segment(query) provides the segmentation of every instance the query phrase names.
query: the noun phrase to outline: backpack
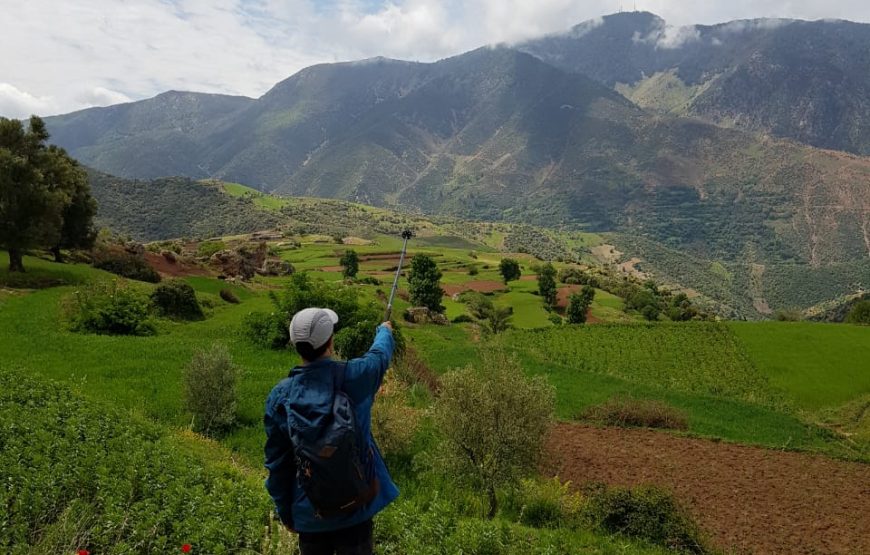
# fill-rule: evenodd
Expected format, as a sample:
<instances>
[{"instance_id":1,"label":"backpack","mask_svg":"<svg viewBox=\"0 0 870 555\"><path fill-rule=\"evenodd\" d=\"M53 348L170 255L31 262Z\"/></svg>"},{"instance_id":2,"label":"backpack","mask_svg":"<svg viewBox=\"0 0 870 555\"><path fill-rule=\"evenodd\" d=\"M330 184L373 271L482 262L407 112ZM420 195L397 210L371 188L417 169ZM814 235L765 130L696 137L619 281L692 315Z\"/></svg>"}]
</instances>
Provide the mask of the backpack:
<instances>
[{"instance_id":1,"label":"backpack","mask_svg":"<svg viewBox=\"0 0 870 555\"><path fill-rule=\"evenodd\" d=\"M293 444L297 473L295 477L315 509L315 518L327 518L351 514L373 500L379 489L379 483L375 476L372 462L373 455L364 438L360 437L355 418L352 401L342 389L347 363L340 363L334 374L333 383L334 396L331 417L318 431L314 440L306 438L290 429L290 437Z\"/></svg>"}]
</instances>

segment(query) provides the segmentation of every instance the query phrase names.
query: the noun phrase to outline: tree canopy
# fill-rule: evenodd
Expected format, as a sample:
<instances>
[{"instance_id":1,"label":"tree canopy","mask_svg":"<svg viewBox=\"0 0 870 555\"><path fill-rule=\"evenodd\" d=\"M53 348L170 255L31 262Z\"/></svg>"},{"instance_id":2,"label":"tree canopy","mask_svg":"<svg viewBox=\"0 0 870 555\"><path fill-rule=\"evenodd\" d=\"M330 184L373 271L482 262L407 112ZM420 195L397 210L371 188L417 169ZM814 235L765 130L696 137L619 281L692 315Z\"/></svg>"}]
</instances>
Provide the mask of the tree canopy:
<instances>
[{"instance_id":1,"label":"tree canopy","mask_svg":"<svg viewBox=\"0 0 870 555\"><path fill-rule=\"evenodd\" d=\"M343 268L343 274L345 278L355 278L359 270L359 257L355 250L349 248L340 259L340 264Z\"/></svg>"},{"instance_id":2,"label":"tree canopy","mask_svg":"<svg viewBox=\"0 0 870 555\"><path fill-rule=\"evenodd\" d=\"M499 270L505 284L511 281L519 279L521 275L521 271L519 263L515 260L510 258L505 258L500 261Z\"/></svg>"},{"instance_id":3,"label":"tree canopy","mask_svg":"<svg viewBox=\"0 0 870 555\"><path fill-rule=\"evenodd\" d=\"M544 299L545 304L548 310L554 308L556 304L557 296L556 271L552 264L548 263L541 267L538 276L538 287L540 296Z\"/></svg>"},{"instance_id":4,"label":"tree canopy","mask_svg":"<svg viewBox=\"0 0 870 555\"><path fill-rule=\"evenodd\" d=\"M444 292L440 285L442 274L434 260L426 255L418 254L412 258L410 274L408 278L411 301L415 306L424 306L435 312L443 312L444 308L441 303Z\"/></svg>"},{"instance_id":5,"label":"tree canopy","mask_svg":"<svg viewBox=\"0 0 870 555\"><path fill-rule=\"evenodd\" d=\"M32 116L27 127L18 120L0 118L0 247L9 250L9 270L15 272L24 272L23 255L25 250L35 248L50 248L58 254L61 248L78 248L90 246L95 237L92 222L97 207L91 197L86 173L63 149L47 144L49 135L41 118Z\"/></svg>"}]
</instances>

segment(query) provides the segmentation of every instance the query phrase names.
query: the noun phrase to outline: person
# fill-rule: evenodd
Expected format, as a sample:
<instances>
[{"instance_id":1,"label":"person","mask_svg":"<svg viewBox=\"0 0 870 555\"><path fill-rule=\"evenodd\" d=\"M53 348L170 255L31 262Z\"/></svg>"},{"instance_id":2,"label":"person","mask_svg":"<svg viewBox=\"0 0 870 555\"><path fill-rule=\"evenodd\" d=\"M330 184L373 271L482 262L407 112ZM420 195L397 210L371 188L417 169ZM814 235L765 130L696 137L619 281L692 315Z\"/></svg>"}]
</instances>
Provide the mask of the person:
<instances>
[{"instance_id":1,"label":"person","mask_svg":"<svg viewBox=\"0 0 870 555\"><path fill-rule=\"evenodd\" d=\"M290 340L303 361L274 387L266 402L264 422L267 439L265 446L265 465L269 472L266 487L275 504L277 516L287 528L299 534L299 544L302 555L367 555L373 552L373 517L399 496L399 492L392 480L371 433L371 413L373 402L391 360L395 345L391 322L379 324L372 347L362 357L343 362L334 359L334 330L339 319L334 311L324 308L306 308L293 316L290 326ZM325 514L312 503L309 493L318 493L299 484L308 476L296 472L301 460L290 437L297 437L297 445L302 442L300 434L332 421L338 392L342 392L350 400L356 431L364 447L366 469L371 490L351 512Z\"/></svg>"}]
</instances>

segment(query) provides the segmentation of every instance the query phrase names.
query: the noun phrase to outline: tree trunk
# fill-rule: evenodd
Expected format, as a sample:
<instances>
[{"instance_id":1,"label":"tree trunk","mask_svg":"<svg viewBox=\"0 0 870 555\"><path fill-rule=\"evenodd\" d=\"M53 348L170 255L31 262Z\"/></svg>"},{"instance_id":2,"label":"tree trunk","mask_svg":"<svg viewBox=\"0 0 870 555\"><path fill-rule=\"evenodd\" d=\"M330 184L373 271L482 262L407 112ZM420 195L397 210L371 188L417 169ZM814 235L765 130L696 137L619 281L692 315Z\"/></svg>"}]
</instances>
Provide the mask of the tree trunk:
<instances>
[{"instance_id":1,"label":"tree trunk","mask_svg":"<svg viewBox=\"0 0 870 555\"><path fill-rule=\"evenodd\" d=\"M23 260L23 256L21 250L17 248L10 248L8 252L9 252L9 272L24 272Z\"/></svg>"},{"instance_id":2,"label":"tree trunk","mask_svg":"<svg viewBox=\"0 0 870 555\"><path fill-rule=\"evenodd\" d=\"M495 488L490 486L488 489L489 511L487 517L490 520L494 519L497 513L498 503Z\"/></svg>"},{"instance_id":3,"label":"tree trunk","mask_svg":"<svg viewBox=\"0 0 870 555\"><path fill-rule=\"evenodd\" d=\"M64 263L64 260L63 255L59 246L56 246L52 247L51 252L53 254L56 263Z\"/></svg>"}]
</instances>

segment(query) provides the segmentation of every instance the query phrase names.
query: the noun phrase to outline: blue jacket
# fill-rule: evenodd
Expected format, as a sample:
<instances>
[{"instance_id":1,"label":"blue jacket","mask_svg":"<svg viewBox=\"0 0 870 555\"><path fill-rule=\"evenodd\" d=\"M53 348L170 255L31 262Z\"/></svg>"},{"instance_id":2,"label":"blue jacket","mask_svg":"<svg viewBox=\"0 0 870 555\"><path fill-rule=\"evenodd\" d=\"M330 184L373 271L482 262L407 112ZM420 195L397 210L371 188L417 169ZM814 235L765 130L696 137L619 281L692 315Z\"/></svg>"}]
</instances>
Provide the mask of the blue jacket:
<instances>
[{"instance_id":1,"label":"blue jacket","mask_svg":"<svg viewBox=\"0 0 870 555\"><path fill-rule=\"evenodd\" d=\"M391 330L379 325L372 347L363 357L347 361L343 390L353 402L356 422L362 437L367 438L374 454L374 472L380 483L379 492L369 504L353 514L332 518L315 518L313 507L301 487L296 484L294 455L289 433L287 413L290 404L308 414L331 414L333 399L333 376L339 363L329 358L324 358L294 369L299 375L293 379L286 378L277 384L267 399L264 420L267 439L265 447L265 465L269 472L265 486L275 503L278 516L284 524L299 532L319 532L343 529L369 520L397 497L399 493L389 474L371 433L371 413L374 397L381 384L394 350L394 341Z\"/></svg>"}]
</instances>

